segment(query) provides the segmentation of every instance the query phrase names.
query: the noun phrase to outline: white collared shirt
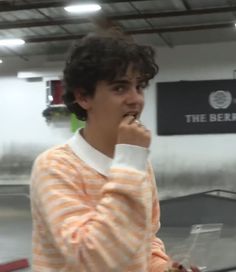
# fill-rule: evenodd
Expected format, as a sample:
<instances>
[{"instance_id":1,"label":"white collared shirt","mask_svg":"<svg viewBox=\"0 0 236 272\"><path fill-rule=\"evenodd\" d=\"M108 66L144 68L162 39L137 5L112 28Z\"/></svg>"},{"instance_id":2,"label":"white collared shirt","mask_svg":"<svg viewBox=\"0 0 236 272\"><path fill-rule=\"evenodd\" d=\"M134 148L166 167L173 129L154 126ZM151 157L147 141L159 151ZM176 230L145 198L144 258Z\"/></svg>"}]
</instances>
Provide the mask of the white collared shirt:
<instances>
[{"instance_id":1,"label":"white collared shirt","mask_svg":"<svg viewBox=\"0 0 236 272\"><path fill-rule=\"evenodd\" d=\"M81 134L80 128L67 143L76 155L82 159L87 164L98 172L105 176L108 176L109 170L111 166L117 166L120 168L124 167L127 168L134 168L140 171L145 171L147 166L147 158L149 153L149 149L138 146L126 144L117 144L115 148L115 154L113 159L107 156L93 147L83 138Z\"/></svg>"}]
</instances>

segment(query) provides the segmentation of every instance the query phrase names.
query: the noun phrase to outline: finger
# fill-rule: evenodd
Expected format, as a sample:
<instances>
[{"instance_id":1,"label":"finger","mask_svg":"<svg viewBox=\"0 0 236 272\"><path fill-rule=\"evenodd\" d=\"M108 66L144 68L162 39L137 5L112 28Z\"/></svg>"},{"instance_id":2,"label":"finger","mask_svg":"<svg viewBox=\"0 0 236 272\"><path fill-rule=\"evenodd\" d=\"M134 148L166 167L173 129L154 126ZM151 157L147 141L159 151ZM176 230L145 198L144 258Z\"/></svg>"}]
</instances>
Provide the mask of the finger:
<instances>
[{"instance_id":1,"label":"finger","mask_svg":"<svg viewBox=\"0 0 236 272\"><path fill-rule=\"evenodd\" d=\"M198 267L194 266L190 266L192 272L200 272L200 269Z\"/></svg>"},{"instance_id":2,"label":"finger","mask_svg":"<svg viewBox=\"0 0 236 272\"><path fill-rule=\"evenodd\" d=\"M181 264L177 262L173 262L172 265L173 268L177 268L178 270L178 268L180 265Z\"/></svg>"},{"instance_id":3,"label":"finger","mask_svg":"<svg viewBox=\"0 0 236 272\"><path fill-rule=\"evenodd\" d=\"M143 128L146 130L147 130L145 126L144 126L140 120L136 119L134 119L132 123L137 125L138 127Z\"/></svg>"},{"instance_id":4,"label":"finger","mask_svg":"<svg viewBox=\"0 0 236 272\"><path fill-rule=\"evenodd\" d=\"M179 268L180 271L183 272L188 272L188 270L182 265L180 265Z\"/></svg>"},{"instance_id":5,"label":"finger","mask_svg":"<svg viewBox=\"0 0 236 272\"><path fill-rule=\"evenodd\" d=\"M179 270L180 263L177 262L173 262L171 267L177 270L178 272Z\"/></svg>"},{"instance_id":6,"label":"finger","mask_svg":"<svg viewBox=\"0 0 236 272\"><path fill-rule=\"evenodd\" d=\"M143 126L141 122L137 119L136 119L132 122L134 123L138 126L140 127Z\"/></svg>"},{"instance_id":7,"label":"finger","mask_svg":"<svg viewBox=\"0 0 236 272\"><path fill-rule=\"evenodd\" d=\"M127 115L123 118L122 122L126 124L131 124L135 119L136 118L132 115Z\"/></svg>"},{"instance_id":8,"label":"finger","mask_svg":"<svg viewBox=\"0 0 236 272\"><path fill-rule=\"evenodd\" d=\"M181 272L188 272L186 268L181 264L177 262L173 262L172 267L176 269Z\"/></svg>"}]
</instances>

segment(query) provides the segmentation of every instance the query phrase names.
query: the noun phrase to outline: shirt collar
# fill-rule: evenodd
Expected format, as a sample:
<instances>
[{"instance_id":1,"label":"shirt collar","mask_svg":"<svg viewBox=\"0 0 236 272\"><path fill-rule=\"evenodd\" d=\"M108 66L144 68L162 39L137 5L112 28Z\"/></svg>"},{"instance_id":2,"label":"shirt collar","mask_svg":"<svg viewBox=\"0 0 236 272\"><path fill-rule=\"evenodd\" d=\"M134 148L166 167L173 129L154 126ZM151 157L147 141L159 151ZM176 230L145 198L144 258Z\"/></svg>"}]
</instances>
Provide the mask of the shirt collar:
<instances>
[{"instance_id":1,"label":"shirt collar","mask_svg":"<svg viewBox=\"0 0 236 272\"><path fill-rule=\"evenodd\" d=\"M75 154L85 162L91 167L95 169L98 172L105 176L108 176L108 173L112 162L111 158L105 155L90 145L81 135L80 130L77 130L73 137L68 141L68 144Z\"/></svg>"}]
</instances>

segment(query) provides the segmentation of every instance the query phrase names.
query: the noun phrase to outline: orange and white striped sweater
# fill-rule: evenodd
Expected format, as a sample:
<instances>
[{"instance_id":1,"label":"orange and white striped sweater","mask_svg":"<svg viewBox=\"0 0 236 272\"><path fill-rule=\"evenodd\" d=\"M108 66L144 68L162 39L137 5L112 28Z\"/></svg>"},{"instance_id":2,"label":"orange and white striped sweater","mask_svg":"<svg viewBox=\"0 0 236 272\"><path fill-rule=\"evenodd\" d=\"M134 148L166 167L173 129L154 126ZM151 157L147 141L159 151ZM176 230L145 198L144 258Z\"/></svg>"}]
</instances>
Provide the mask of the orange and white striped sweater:
<instances>
[{"instance_id":1,"label":"orange and white striped sweater","mask_svg":"<svg viewBox=\"0 0 236 272\"><path fill-rule=\"evenodd\" d=\"M78 132L66 144L53 148L41 154L35 162L32 173L31 184L31 203L33 223L33 253L32 272L144 272L160 272L165 270L169 259L164 250L163 243L155 235L159 227L159 206L154 178L151 168L147 166L148 150L137 146L123 145L116 145L115 155L113 160L91 147L82 137Z\"/></svg>"}]
</instances>

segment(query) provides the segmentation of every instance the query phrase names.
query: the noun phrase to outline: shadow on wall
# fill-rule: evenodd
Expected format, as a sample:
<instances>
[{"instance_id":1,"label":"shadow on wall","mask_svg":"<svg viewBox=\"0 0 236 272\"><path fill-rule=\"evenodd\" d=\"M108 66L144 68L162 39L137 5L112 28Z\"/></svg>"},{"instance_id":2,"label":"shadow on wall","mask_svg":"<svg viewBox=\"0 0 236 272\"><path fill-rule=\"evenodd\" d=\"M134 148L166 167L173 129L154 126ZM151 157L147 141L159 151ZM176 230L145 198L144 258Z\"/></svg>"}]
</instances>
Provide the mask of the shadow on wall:
<instances>
[{"instance_id":1,"label":"shadow on wall","mask_svg":"<svg viewBox=\"0 0 236 272\"><path fill-rule=\"evenodd\" d=\"M210 190L220 189L232 191L236 191L235 176L236 178L236 169L233 165L229 168L215 168L191 169L179 169L179 171L169 172L171 171L165 172L160 169L156 173L156 177L159 194L160 199L169 199L174 197L183 196L190 194L204 192Z\"/></svg>"},{"instance_id":2,"label":"shadow on wall","mask_svg":"<svg viewBox=\"0 0 236 272\"><path fill-rule=\"evenodd\" d=\"M11 143L2 147L3 153L0 159L0 184L9 183L17 184L22 183L28 183L33 163L38 154L45 150L47 147L42 145L42 146L37 145L33 144L17 144Z\"/></svg>"},{"instance_id":3,"label":"shadow on wall","mask_svg":"<svg viewBox=\"0 0 236 272\"><path fill-rule=\"evenodd\" d=\"M220 189L236 191L236 185L235 181L236 175L236 159L233 151L231 157L228 152L223 158L214 154L210 157L202 156L202 159L196 159L196 156L189 155L183 154L179 154L175 156L171 156L165 153L155 159L153 165L155 172L159 193L159 197L161 200L190 194L203 192L215 189ZM0 163L0 184L28 184L33 163L38 154L47 149L52 144L46 143L12 143L14 142L1 146Z\"/></svg>"},{"instance_id":4,"label":"shadow on wall","mask_svg":"<svg viewBox=\"0 0 236 272\"><path fill-rule=\"evenodd\" d=\"M163 198L167 198L186 195L192 193L202 192L214 189L223 189L231 191L236 191L236 157L235 153L236 145L236 134L232 133L233 134L220 134L186 135L161 136L155 137L152 146L152 151L151 156L156 176L160 196Z\"/></svg>"}]
</instances>

